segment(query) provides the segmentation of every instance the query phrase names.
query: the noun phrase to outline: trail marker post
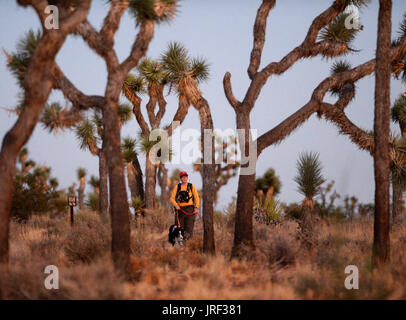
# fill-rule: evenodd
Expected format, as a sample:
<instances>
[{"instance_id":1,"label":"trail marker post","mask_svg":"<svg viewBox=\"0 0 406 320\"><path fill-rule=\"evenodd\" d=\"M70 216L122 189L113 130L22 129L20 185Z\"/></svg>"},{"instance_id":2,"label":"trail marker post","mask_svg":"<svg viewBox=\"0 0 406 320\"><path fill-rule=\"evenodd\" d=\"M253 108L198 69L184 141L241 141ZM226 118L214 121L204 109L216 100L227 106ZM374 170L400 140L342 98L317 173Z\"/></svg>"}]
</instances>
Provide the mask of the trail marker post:
<instances>
[{"instance_id":1,"label":"trail marker post","mask_svg":"<svg viewBox=\"0 0 406 320\"><path fill-rule=\"evenodd\" d=\"M72 227L74 223L74 214L73 209L77 204L77 200L76 196L68 196L68 204L70 208L70 222Z\"/></svg>"}]
</instances>

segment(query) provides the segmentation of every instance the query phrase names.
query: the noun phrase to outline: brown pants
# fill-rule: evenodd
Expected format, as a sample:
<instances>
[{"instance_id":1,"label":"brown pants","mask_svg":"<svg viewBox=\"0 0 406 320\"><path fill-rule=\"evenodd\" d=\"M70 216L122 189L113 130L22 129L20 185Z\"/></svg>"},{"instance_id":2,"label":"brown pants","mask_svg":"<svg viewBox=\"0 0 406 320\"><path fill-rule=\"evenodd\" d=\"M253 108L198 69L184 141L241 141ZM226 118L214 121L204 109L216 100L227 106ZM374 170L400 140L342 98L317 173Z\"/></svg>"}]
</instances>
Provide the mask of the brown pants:
<instances>
[{"instance_id":1,"label":"brown pants","mask_svg":"<svg viewBox=\"0 0 406 320\"><path fill-rule=\"evenodd\" d=\"M194 223L196 215L191 215L185 214L181 211L182 210L188 213L193 213L194 211L194 206L192 205L190 206L184 206L179 208L182 208L178 212L178 216L176 213L177 210L175 208L175 224L178 224L178 219L181 226L184 229L185 233L185 240L187 240L191 238L193 234Z\"/></svg>"}]
</instances>

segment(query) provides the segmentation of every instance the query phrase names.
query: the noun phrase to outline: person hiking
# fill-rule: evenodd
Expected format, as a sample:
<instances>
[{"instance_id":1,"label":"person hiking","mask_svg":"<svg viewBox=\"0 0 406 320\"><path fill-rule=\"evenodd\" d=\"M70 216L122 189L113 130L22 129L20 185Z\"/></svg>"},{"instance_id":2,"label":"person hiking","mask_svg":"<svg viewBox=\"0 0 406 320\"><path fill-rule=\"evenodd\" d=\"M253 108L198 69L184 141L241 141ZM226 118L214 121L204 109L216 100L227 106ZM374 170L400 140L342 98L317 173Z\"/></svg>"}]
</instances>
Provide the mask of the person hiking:
<instances>
[{"instance_id":1,"label":"person hiking","mask_svg":"<svg viewBox=\"0 0 406 320\"><path fill-rule=\"evenodd\" d=\"M188 176L187 172L182 171L179 175L181 181L178 185L174 187L170 200L172 204L175 208L175 225L181 224L179 225L184 229L185 237L185 241L191 238L193 234L194 223L196 215L199 213L200 200L196 189L194 185L188 182Z\"/></svg>"}]
</instances>

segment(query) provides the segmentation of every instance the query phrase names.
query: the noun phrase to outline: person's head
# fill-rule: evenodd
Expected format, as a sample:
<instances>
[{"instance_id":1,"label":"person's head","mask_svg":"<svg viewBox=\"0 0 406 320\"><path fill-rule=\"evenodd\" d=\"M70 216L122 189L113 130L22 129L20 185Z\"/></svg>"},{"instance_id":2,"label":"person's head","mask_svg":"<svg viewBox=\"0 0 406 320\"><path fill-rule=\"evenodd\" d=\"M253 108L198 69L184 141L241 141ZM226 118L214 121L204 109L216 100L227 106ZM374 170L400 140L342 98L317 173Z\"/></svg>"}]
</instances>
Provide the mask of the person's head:
<instances>
[{"instance_id":1,"label":"person's head","mask_svg":"<svg viewBox=\"0 0 406 320\"><path fill-rule=\"evenodd\" d=\"M179 176L182 183L187 183L188 181L188 176L187 172L181 171L183 172L180 172Z\"/></svg>"}]
</instances>

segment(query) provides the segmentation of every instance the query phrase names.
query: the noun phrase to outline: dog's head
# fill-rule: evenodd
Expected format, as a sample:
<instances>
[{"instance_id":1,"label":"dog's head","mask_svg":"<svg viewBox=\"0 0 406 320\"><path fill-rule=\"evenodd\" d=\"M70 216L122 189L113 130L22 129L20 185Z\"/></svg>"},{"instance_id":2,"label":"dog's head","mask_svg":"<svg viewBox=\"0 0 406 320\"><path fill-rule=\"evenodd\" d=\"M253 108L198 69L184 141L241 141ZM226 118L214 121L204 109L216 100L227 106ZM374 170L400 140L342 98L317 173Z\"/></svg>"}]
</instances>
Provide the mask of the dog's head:
<instances>
[{"instance_id":1,"label":"dog's head","mask_svg":"<svg viewBox=\"0 0 406 320\"><path fill-rule=\"evenodd\" d=\"M169 228L169 232L168 241L174 246L180 246L184 245L184 229L175 224Z\"/></svg>"}]
</instances>

